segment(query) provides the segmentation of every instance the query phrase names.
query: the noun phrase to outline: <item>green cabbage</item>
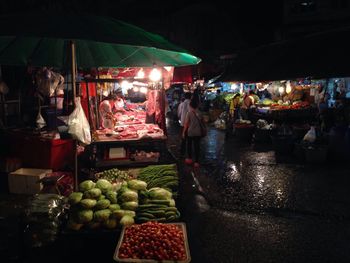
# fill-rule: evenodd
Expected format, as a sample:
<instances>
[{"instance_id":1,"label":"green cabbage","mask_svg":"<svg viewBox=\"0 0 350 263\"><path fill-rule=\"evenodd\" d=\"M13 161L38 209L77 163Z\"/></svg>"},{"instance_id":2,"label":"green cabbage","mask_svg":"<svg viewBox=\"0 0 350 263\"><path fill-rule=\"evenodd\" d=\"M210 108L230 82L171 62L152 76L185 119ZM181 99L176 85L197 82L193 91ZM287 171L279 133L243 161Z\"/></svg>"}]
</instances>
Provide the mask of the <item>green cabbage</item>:
<instances>
[{"instance_id":1,"label":"green cabbage","mask_svg":"<svg viewBox=\"0 0 350 263\"><path fill-rule=\"evenodd\" d=\"M108 180L104 179L99 179L96 183L95 187L100 189L103 192L101 193L105 193L112 189L112 185Z\"/></svg>"},{"instance_id":2,"label":"green cabbage","mask_svg":"<svg viewBox=\"0 0 350 263\"><path fill-rule=\"evenodd\" d=\"M68 198L68 201L71 205L76 204L80 202L83 196L83 193L79 192L74 192L70 194Z\"/></svg>"},{"instance_id":3,"label":"green cabbage","mask_svg":"<svg viewBox=\"0 0 350 263\"><path fill-rule=\"evenodd\" d=\"M94 217L94 221L100 222L104 222L108 220L111 214L111 211L108 209L105 209L101 210L95 211L93 217Z\"/></svg>"},{"instance_id":4,"label":"green cabbage","mask_svg":"<svg viewBox=\"0 0 350 263\"><path fill-rule=\"evenodd\" d=\"M98 200L102 200L106 198L106 196L102 194L98 197L97 201Z\"/></svg>"},{"instance_id":5,"label":"green cabbage","mask_svg":"<svg viewBox=\"0 0 350 263\"><path fill-rule=\"evenodd\" d=\"M82 193L83 192L87 191L95 187L95 183L91 180L87 180L82 182L79 184L79 189Z\"/></svg>"},{"instance_id":6,"label":"green cabbage","mask_svg":"<svg viewBox=\"0 0 350 263\"><path fill-rule=\"evenodd\" d=\"M132 217L135 217L136 215L135 211L128 210L124 210L124 215L128 215Z\"/></svg>"},{"instance_id":7,"label":"green cabbage","mask_svg":"<svg viewBox=\"0 0 350 263\"><path fill-rule=\"evenodd\" d=\"M156 187L149 190L149 195L151 199L162 200L170 200L172 197L172 193L169 191L165 189Z\"/></svg>"},{"instance_id":8,"label":"green cabbage","mask_svg":"<svg viewBox=\"0 0 350 263\"><path fill-rule=\"evenodd\" d=\"M137 192L134 191L129 189L125 189L124 191L119 198L119 199L121 202L122 203L132 201L138 201L138 196Z\"/></svg>"},{"instance_id":9,"label":"green cabbage","mask_svg":"<svg viewBox=\"0 0 350 263\"><path fill-rule=\"evenodd\" d=\"M111 190L106 193L106 198L111 201L112 204L114 204L118 203L117 194L117 192Z\"/></svg>"},{"instance_id":10,"label":"green cabbage","mask_svg":"<svg viewBox=\"0 0 350 263\"><path fill-rule=\"evenodd\" d=\"M92 221L93 217L93 211L88 209L85 209L78 211L77 214L78 223L84 224L89 222Z\"/></svg>"},{"instance_id":11,"label":"green cabbage","mask_svg":"<svg viewBox=\"0 0 350 263\"><path fill-rule=\"evenodd\" d=\"M128 202L124 202L122 205L122 208L126 210L131 210L135 211L138 207L138 202L132 201Z\"/></svg>"},{"instance_id":12,"label":"green cabbage","mask_svg":"<svg viewBox=\"0 0 350 263\"><path fill-rule=\"evenodd\" d=\"M111 213L111 218L115 218L118 219L122 218L125 214L125 211L123 210L118 209L120 210L113 210Z\"/></svg>"},{"instance_id":13,"label":"green cabbage","mask_svg":"<svg viewBox=\"0 0 350 263\"><path fill-rule=\"evenodd\" d=\"M134 224L134 218L128 215L126 215L122 217L120 221L120 224L124 226L130 225Z\"/></svg>"},{"instance_id":14,"label":"green cabbage","mask_svg":"<svg viewBox=\"0 0 350 263\"><path fill-rule=\"evenodd\" d=\"M147 183L143 181L134 179L135 180L132 180L128 181L128 186L130 189L137 190L146 190L147 186Z\"/></svg>"},{"instance_id":15,"label":"green cabbage","mask_svg":"<svg viewBox=\"0 0 350 263\"><path fill-rule=\"evenodd\" d=\"M102 192L101 191L99 188L95 188L91 189L87 191L84 192L84 198L97 199L100 197Z\"/></svg>"},{"instance_id":16,"label":"green cabbage","mask_svg":"<svg viewBox=\"0 0 350 263\"><path fill-rule=\"evenodd\" d=\"M82 199L79 204L84 208L89 209L93 208L95 206L97 201L93 199Z\"/></svg>"},{"instance_id":17,"label":"green cabbage","mask_svg":"<svg viewBox=\"0 0 350 263\"><path fill-rule=\"evenodd\" d=\"M108 208L110 205L110 201L108 199L105 199L97 201L95 208L95 209L100 210Z\"/></svg>"},{"instance_id":18,"label":"green cabbage","mask_svg":"<svg viewBox=\"0 0 350 263\"><path fill-rule=\"evenodd\" d=\"M109 207L110 210L112 211L116 210L120 210L120 206L117 204L111 204Z\"/></svg>"}]
</instances>

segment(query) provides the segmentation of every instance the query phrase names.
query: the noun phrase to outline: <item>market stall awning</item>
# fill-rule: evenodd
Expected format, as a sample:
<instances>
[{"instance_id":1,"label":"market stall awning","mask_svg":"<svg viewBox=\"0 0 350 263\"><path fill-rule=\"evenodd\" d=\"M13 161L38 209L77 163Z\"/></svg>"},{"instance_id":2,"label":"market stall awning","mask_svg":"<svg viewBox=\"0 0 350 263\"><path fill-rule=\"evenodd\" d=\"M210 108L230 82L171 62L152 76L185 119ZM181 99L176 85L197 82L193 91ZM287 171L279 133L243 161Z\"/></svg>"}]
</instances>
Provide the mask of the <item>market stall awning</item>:
<instances>
[{"instance_id":1,"label":"market stall awning","mask_svg":"<svg viewBox=\"0 0 350 263\"><path fill-rule=\"evenodd\" d=\"M135 26L112 18L89 15L62 15L42 14L40 15L12 15L0 16L0 22L2 26L0 33L0 64L13 65L23 65L63 67L68 64L67 59L69 52L69 42L74 40L76 48L76 59L78 67L127 67L136 66L140 67L165 66L180 66L198 64L200 59L190 54L185 50L171 43L162 37Z\"/></svg>"},{"instance_id":2,"label":"market stall awning","mask_svg":"<svg viewBox=\"0 0 350 263\"><path fill-rule=\"evenodd\" d=\"M310 35L300 38L271 44L241 52L231 66L227 67L224 73L219 79L221 81L259 81L289 79L297 78L312 77L318 78L335 77L350 76L350 69L348 62L350 59L350 38L348 37L350 33L350 27L348 27Z\"/></svg>"}]
</instances>

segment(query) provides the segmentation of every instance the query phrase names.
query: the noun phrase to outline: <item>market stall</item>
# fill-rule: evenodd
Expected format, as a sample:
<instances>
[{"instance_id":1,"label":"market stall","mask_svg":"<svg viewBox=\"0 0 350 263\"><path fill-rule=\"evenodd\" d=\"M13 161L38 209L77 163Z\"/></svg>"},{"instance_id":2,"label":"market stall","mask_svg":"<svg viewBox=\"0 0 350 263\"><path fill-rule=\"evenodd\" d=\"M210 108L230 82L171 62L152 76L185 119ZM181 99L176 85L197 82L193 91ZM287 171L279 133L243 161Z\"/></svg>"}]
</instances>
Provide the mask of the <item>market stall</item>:
<instances>
[{"instance_id":1,"label":"market stall","mask_svg":"<svg viewBox=\"0 0 350 263\"><path fill-rule=\"evenodd\" d=\"M165 119L165 95L164 88L166 80L159 82L159 75L153 67L157 67L169 71L168 66L176 66L197 64L201 60L162 38L139 28L117 20L92 16L21 15L1 17L2 23L8 25L2 32L0 38L1 48L0 63L15 65L30 65L34 67L52 66L67 69L66 64L70 64L70 79L72 98L76 108L68 117L68 133L72 134L76 140L74 144L75 159L83 146L91 144L92 151L86 151L96 167L98 160L95 156L103 156L104 160L116 159L117 163L110 162L104 167L92 174L90 180L82 180L81 175L80 164L75 160L75 192L69 196L69 210L67 224L63 223L63 229L85 233L94 239L99 231L114 230L120 233L122 226L126 227L135 222L160 221L172 222L178 220L180 215L176 207L175 201L178 183L177 167L173 163L165 166L159 165L165 151L159 150L159 156L153 150L158 140L164 147L166 138ZM85 77L81 83L77 78L78 68L88 68L101 66L126 68L131 67L150 67L151 84L147 83L148 102L145 113L133 102L107 104L105 98L114 92L105 92L97 86L109 81ZM35 213L41 216L45 213L51 219L51 208L58 202L49 198L35 203ZM163 259L183 260L190 257L180 250L178 255L172 255L173 248L169 248L168 256ZM39 237L47 228L36 228L41 222L34 222L35 227L28 237ZM116 166L122 165L119 160L130 156L125 170L119 170ZM75 85L78 85L84 90L84 81L87 89L85 97ZM185 250L186 237L182 236L180 249ZM116 255L125 258L134 257L122 251ZM185 234L183 228L171 229L181 235ZM12 21L26 20L20 27ZM82 26L91 30L85 31L75 31ZM38 243L30 242L28 247L43 243L40 239ZM142 163L142 168L135 169L135 163ZM149 255L149 259L162 259L155 255ZM120 80L111 80L112 83L121 85ZM121 109L109 111L110 105ZM92 94L88 88L91 83L95 84L92 88ZM133 90L138 85L133 80ZM137 148L144 143L144 149ZM155 165L149 167L147 161ZM85 237L80 234L79 241ZM36 214L30 219L35 220ZM141 85L139 89L146 88Z\"/></svg>"}]
</instances>

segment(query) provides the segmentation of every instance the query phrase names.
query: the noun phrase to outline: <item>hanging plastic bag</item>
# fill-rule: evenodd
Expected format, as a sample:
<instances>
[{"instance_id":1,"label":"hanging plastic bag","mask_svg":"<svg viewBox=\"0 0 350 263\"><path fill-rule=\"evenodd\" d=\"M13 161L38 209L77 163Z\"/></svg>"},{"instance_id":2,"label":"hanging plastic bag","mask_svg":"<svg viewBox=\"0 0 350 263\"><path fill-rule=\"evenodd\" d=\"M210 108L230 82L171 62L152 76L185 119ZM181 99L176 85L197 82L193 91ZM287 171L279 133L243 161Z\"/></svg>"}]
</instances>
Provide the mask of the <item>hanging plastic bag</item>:
<instances>
[{"instance_id":1,"label":"hanging plastic bag","mask_svg":"<svg viewBox=\"0 0 350 263\"><path fill-rule=\"evenodd\" d=\"M315 142L316 138L316 134L315 127L313 126L311 126L310 130L306 133L303 139L303 141L306 141L311 143Z\"/></svg>"},{"instance_id":2,"label":"hanging plastic bag","mask_svg":"<svg viewBox=\"0 0 350 263\"><path fill-rule=\"evenodd\" d=\"M72 134L73 138L74 138L83 143L87 145L91 143L91 141L90 126L80 102L80 97L75 98L75 104L76 106L73 112L69 115L68 122L68 133Z\"/></svg>"},{"instance_id":3,"label":"hanging plastic bag","mask_svg":"<svg viewBox=\"0 0 350 263\"><path fill-rule=\"evenodd\" d=\"M36 122L37 128L41 129L46 126L46 123L44 119L41 114L41 108L39 105L39 109L38 114L36 120Z\"/></svg>"}]
</instances>

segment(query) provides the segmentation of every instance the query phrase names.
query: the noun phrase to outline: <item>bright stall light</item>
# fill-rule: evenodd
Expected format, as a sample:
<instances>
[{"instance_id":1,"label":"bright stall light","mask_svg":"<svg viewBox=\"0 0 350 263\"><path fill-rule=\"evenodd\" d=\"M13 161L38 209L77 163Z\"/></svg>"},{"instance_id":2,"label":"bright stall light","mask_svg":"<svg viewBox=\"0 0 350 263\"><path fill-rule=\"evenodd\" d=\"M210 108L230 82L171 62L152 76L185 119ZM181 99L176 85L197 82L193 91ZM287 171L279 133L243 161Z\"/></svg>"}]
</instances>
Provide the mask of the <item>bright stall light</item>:
<instances>
[{"instance_id":1,"label":"bright stall light","mask_svg":"<svg viewBox=\"0 0 350 263\"><path fill-rule=\"evenodd\" d=\"M280 86L278 90L280 94L283 94L284 92L284 87L282 86Z\"/></svg>"},{"instance_id":2,"label":"bright stall light","mask_svg":"<svg viewBox=\"0 0 350 263\"><path fill-rule=\"evenodd\" d=\"M286 86L286 93L289 94L290 93L292 89L290 81L287 81Z\"/></svg>"},{"instance_id":3,"label":"bright stall light","mask_svg":"<svg viewBox=\"0 0 350 263\"><path fill-rule=\"evenodd\" d=\"M234 84L231 85L231 90L234 90L238 88L238 85L234 83Z\"/></svg>"},{"instance_id":4,"label":"bright stall light","mask_svg":"<svg viewBox=\"0 0 350 263\"><path fill-rule=\"evenodd\" d=\"M141 87L140 90L141 93L147 93L147 88L145 87Z\"/></svg>"},{"instance_id":5,"label":"bright stall light","mask_svg":"<svg viewBox=\"0 0 350 263\"><path fill-rule=\"evenodd\" d=\"M136 92L140 91L139 90L139 88L137 87L133 87L133 91Z\"/></svg>"},{"instance_id":6,"label":"bright stall light","mask_svg":"<svg viewBox=\"0 0 350 263\"><path fill-rule=\"evenodd\" d=\"M121 88L124 90L132 88L132 83L131 83L128 81L127 80L123 80L121 83Z\"/></svg>"},{"instance_id":7,"label":"bright stall light","mask_svg":"<svg viewBox=\"0 0 350 263\"><path fill-rule=\"evenodd\" d=\"M155 68L154 67L150 73L149 77L151 81L156 82L160 80L161 78L161 72L157 69Z\"/></svg>"},{"instance_id":8,"label":"bright stall light","mask_svg":"<svg viewBox=\"0 0 350 263\"><path fill-rule=\"evenodd\" d=\"M145 77L145 71L144 73L143 68L141 68L137 73L136 79L137 78L141 78L141 79Z\"/></svg>"}]
</instances>

